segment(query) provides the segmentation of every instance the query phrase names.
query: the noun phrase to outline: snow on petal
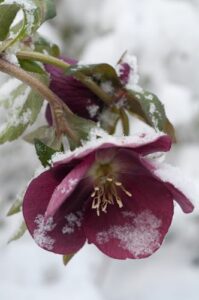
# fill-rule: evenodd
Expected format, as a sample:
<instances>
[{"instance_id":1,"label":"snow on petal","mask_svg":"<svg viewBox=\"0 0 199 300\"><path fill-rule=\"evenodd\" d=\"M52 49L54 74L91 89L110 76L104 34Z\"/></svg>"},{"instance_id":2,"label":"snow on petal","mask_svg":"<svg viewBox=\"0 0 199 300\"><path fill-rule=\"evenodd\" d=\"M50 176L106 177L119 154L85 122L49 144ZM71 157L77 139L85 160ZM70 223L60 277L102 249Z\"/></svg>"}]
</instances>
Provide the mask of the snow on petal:
<instances>
[{"instance_id":1,"label":"snow on petal","mask_svg":"<svg viewBox=\"0 0 199 300\"><path fill-rule=\"evenodd\" d=\"M152 254L156 249L160 247L161 233L160 235L159 229L162 223L162 221L155 216L150 210L145 210L137 215L131 212L125 211L123 213L123 217L127 219L126 224L122 225L114 225L109 227L108 230L97 233L96 239L99 244L103 244L108 242L113 239L119 240L119 246L125 250L127 250L136 258L144 257Z\"/></svg>"},{"instance_id":2,"label":"snow on petal","mask_svg":"<svg viewBox=\"0 0 199 300\"><path fill-rule=\"evenodd\" d=\"M194 207L192 203L191 203L189 199L192 199L196 201L198 200L198 193L193 181L189 180L189 178L184 176L180 169L178 169L178 168L165 163L161 164L156 162L154 166L155 166L154 173L159 179L166 183L167 187L171 192L176 200L182 208L185 213L189 213L193 211Z\"/></svg>"},{"instance_id":3,"label":"snow on petal","mask_svg":"<svg viewBox=\"0 0 199 300\"><path fill-rule=\"evenodd\" d=\"M48 250L52 250L54 245L55 241L53 238L48 235L48 232L51 232L56 226L53 221L53 218L51 217L46 220L44 216L42 215L37 215L36 220L35 218L35 223L37 226L33 233L33 237L35 241L39 246Z\"/></svg>"}]
</instances>

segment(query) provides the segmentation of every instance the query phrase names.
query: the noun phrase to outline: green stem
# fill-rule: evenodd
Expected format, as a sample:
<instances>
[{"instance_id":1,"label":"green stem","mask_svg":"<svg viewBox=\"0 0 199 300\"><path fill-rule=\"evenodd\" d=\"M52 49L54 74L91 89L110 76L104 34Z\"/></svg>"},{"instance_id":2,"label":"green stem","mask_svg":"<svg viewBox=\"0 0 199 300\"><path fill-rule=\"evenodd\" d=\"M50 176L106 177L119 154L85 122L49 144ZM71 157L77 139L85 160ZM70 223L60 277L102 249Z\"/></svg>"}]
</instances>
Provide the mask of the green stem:
<instances>
[{"instance_id":1,"label":"green stem","mask_svg":"<svg viewBox=\"0 0 199 300\"><path fill-rule=\"evenodd\" d=\"M123 130L124 135L128 136L130 131L129 120L128 115L127 115L125 110L121 108L120 111L120 116L122 124Z\"/></svg>"},{"instance_id":2,"label":"green stem","mask_svg":"<svg viewBox=\"0 0 199 300\"><path fill-rule=\"evenodd\" d=\"M53 113L53 118L57 133L59 137L62 133L66 133L69 136L74 140L76 141L77 139L76 135L67 122L67 121L64 114L69 115L73 115L72 111L64 104L62 100L40 81L22 69L17 66L10 63L1 58L0 59L0 71L13 77L14 77L23 82L29 86L38 93L46 100L48 101L51 106Z\"/></svg>"},{"instance_id":3,"label":"green stem","mask_svg":"<svg viewBox=\"0 0 199 300\"><path fill-rule=\"evenodd\" d=\"M18 59L31 60L36 61L40 61L40 62L53 65L65 71L71 66L67 63L62 60L49 55L46 55L39 52L22 51L18 51L17 54ZM106 104L109 105L113 103L113 99L106 93L89 77L85 75L80 72L75 73L77 74L73 74L73 76L89 89L97 96Z\"/></svg>"},{"instance_id":4,"label":"green stem","mask_svg":"<svg viewBox=\"0 0 199 300\"><path fill-rule=\"evenodd\" d=\"M38 61L44 63L53 65L61 69L66 70L70 67L70 64L67 63L62 60L52 56L43 54L39 52L22 51L18 51L20 52L17 52L17 58L20 59L29 60Z\"/></svg>"}]
</instances>

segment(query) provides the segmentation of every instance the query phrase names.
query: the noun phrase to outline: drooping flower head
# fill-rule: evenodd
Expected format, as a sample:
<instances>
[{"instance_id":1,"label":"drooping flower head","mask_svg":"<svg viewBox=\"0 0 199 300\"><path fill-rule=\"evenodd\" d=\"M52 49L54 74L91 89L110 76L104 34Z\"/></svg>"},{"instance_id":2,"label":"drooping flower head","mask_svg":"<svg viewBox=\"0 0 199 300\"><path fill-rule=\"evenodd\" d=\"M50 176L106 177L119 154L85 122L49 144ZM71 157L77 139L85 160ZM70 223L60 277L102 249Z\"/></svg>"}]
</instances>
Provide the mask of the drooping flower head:
<instances>
[{"instance_id":1,"label":"drooping flower head","mask_svg":"<svg viewBox=\"0 0 199 300\"><path fill-rule=\"evenodd\" d=\"M175 169L164 164L155 162L149 158L149 154L168 151L171 145L171 139L166 135L154 134L129 137L122 137L104 136L91 141L83 146L68 154L61 154L55 159L51 168L41 174L31 182L24 197L23 212L28 229L38 245L47 250L60 254L71 254L77 252L86 242L95 244L102 252L111 257L119 259L134 258L143 258L149 256L159 248L172 222L174 199L178 202L185 213L192 213L193 207L187 194L183 192L174 175ZM172 179L169 177L172 172Z\"/></svg>"},{"instance_id":2,"label":"drooping flower head","mask_svg":"<svg viewBox=\"0 0 199 300\"><path fill-rule=\"evenodd\" d=\"M62 99L73 112L81 117L95 121L98 121L100 117L100 114L105 106L104 102L82 83L78 80L74 76L65 74L63 70L51 65L45 65L46 69L50 76L50 89ZM115 72L115 77L118 76L118 83L120 87L124 87L129 85L133 89L137 84L138 79L136 57L125 54L121 59L117 66L115 71L113 67L111 72ZM100 87L104 92L109 94L113 97L115 92L116 101L121 101L118 98L119 93L115 91L110 80L106 80L108 81L101 82ZM72 66L78 65L78 61L76 60L65 57L61 57L61 59ZM52 125L52 119L50 110L50 106L48 104L46 114L47 121ZM97 78L101 76L106 76L102 73L100 74L93 74L93 80L97 80ZM102 67L102 72L105 71Z\"/></svg>"}]
</instances>

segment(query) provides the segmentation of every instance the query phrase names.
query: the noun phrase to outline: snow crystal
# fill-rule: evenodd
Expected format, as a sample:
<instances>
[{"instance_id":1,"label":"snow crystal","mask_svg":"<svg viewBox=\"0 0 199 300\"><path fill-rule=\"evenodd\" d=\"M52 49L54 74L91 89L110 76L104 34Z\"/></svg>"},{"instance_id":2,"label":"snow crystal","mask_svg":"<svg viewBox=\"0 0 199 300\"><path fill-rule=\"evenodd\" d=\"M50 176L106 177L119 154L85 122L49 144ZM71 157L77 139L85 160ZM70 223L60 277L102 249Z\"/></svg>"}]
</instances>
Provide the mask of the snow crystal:
<instances>
[{"instance_id":1,"label":"snow crystal","mask_svg":"<svg viewBox=\"0 0 199 300\"><path fill-rule=\"evenodd\" d=\"M92 105L88 105L86 108L89 113L89 114L91 118L95 117L99 109L99 106L94 104L90 104Z\"/></svg>"},{"instance_id":2,"label":"snow crystal","mask_svg":"<svg viewBox=\"0 0 199 300\"><path fill-rule=\"evenodd\" d=\"M76 184L78 181L79 180L75 178L72 179L72 178L67 181L68 185L67 190L66 187L58 186L57 191L60 192L62 193L60 194L65 194L65 193L67 194L71 192L73 188Z\"/></svg>"},{"instance_id":3,"label":"snow crystal","mask_svg":"<svg viewBox=\"0 0 199 300\"><path fill-rule=\"evenodd\" d=\"M149 109L150 114L154 114L156 110L156 108L153 102L152 104L151 102L150 107L150 111Z\"/></svg>"},{"instance_id":4,"label":"snow crystal","mask_svg":"<svg viewBox=\"0 0 199 300\"><path fill-rule=\"evenodd\" d=\"M113 225L106 231L99 232L96 237L96 239L99 244L103 244L108 242L112 239L116 239L119 240L119 246L125 250L129 251L133 256L137 257L152 254L160 245L160 239L161 237L158 229L161 227L162 221L155 216L150 210L145 210L137 215L131 212L123 212L123 216L128 220L123 226L119 225Z\"/></svg>"},{"instance_id":5,"label":"snow crystal","mask_svg":"<svg viewBox=\"0 0 199 300\"><path fill-rule=\"evenodd\" d=\"M113 85L112 87L112 82L110 81L105 81L107 82L102 82L100 85L100 86L104 92L108 93L109 94L113 94L114 90Z\"/></svg>"},{"instance_id":6,"label":"snow crystal","mask_svg":"<svg viewBox=\"0 0 199 300\"><path fill-rule=\"evenodd\" d=\"M82 223L83 215L81 211L78 211L78 213L77 211L75 215L75 213L71 213L66 216L65 217L66 221L67 221L66 225L62 228L62 233L65 234L70 234L74 232L75 228L76 226L76 228L80 228Z\"/></svg>"},{"instance_id":7,"label":"snow crystal","mask_svg":"<svg viewBox=\"0 0 199 300\"><path fill-rule=\"evenodd\" d=\"M153 95L151 94L148 95L147 96L146 94L145 99L152 100L153 100Z\"/></svg>"},{"instance_id":8,"label":"snow crystal","mask_svg":"<svg viewBox=\"0 0 199 300\"><path fill-rule=\"evenodd\" d=\"M39 246L48 250L52 250L55 242L55 240L48 235L48 232L50 232L55 228L56 224L54 224L53 219L54 218L50 217L46 221L44 216L39 214L36 218L35 220L35 224L37 224L37 228L34 230L33 237L35 241Z\"/></svg>"}]
</instances>

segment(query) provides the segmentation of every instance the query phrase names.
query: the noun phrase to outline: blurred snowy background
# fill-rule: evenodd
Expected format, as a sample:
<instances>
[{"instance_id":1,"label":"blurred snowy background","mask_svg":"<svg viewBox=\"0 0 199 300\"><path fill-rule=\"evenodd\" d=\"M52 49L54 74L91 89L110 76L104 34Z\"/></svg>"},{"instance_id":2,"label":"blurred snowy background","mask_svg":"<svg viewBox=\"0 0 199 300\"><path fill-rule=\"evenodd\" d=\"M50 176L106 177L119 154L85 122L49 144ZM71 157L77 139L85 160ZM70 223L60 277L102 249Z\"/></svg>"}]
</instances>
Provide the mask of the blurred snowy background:
<instances>
[{"instance_id":1,"label":"blurred snowy background","mask_svg":"<svg viewBox=\"0 0 199 300\"><path fill-rule=\"evenodd\" d=\"M31 146L19 141L13 144L7 144L0 147L0 300L38 300L42 299L77 300L178 300L199 300L199 222L198 207L193 215L184 215L177 206L171 230L160 250L148 259L137 261L116 261L105 257L93 246L86 246L72 260L66 268L62 265L61 257L48 253L37 247L27 233L20 241L7 245L6 242L20 221L20 216L5 219L5 214L9 206L15 199L17 194L29 180L39 163ZM199 28L199 0L57 0L58 17L41 28L40 32L49 39L59 44L63 52L69 56L77 58L85 62L107 62L115 64L126 49L138 57L140 78L142 86L158 95L165 105L167 113L177 130L178 145L174 146L172 152L167 159L174 164L180 166L185 173L199 184ZM0 74L0 83L7 79Z\"/></svg>"}]
</instances>

